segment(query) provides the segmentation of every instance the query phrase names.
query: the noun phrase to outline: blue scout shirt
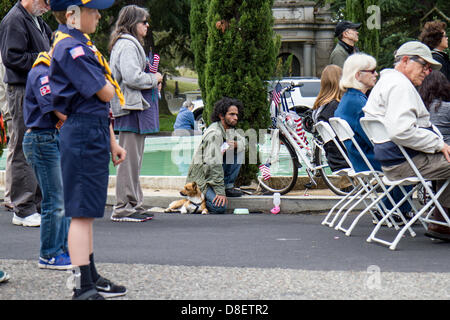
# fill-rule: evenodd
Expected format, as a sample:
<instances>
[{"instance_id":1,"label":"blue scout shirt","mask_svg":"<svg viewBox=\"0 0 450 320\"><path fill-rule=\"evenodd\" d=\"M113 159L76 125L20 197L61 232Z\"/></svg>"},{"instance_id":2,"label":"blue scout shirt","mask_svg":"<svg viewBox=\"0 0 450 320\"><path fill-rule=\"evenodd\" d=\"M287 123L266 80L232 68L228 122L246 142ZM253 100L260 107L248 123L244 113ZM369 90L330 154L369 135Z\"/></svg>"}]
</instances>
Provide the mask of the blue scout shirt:
<instances>
[{"instance_id":1,"label":"blue scout shirt","mask_svg":"<svg viewBox=\"0 0 450 320\"><path fill-rule=\"evenodd\" d=\"M92 49L87 44L88 40L81 31L74 29L70 29L65 25L59 25L58 30L71 36L60 41L55 47L52 61L50 69L50 83L52 90L52 102L56 110L69 116L72 114L88 114L107 118L109 115L109 103L102 102L95 94L106 85L104 69L99 63Z\"/></svg>"},{"instance_id":2,"label":"blue scout shirt","mask_svg":"<svg viewBox=\"0 0 450 320\"><path fill-rule=\"evenodd\" d=\"M25 125L28 128L35 128L46 129L55 128L59 118L51 111L55 110L51 102L51 89L48 75L49 67L46 65L41 63L31 69L28 75L26 86L25 97L23 109L23 113Z\"/></svg>"}]
</instances>

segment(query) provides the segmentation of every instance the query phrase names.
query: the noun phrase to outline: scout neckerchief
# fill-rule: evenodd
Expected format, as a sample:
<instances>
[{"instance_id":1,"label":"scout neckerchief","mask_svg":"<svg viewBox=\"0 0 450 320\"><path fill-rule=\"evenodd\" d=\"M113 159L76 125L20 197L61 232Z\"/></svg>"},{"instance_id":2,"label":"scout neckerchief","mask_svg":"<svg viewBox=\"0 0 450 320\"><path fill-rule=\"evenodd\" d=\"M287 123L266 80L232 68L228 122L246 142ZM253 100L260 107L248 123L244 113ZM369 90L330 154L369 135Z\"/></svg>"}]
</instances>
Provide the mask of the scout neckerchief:
<instances>
[{"instance_id":1,"label":"scout neckerchief","mask_svg":"<svg viewBox=\"0 0 450 320\"><path fill-rule=\"evenodd\" d=\"M47 52L40 52L32 67L33 68L42 63L49 67L50 67L51 62L51 58Z\"/></svg>"},{"instance_id":2,"label":"scout neckerchief","mask_svg":"<svg viewBox=\"0 0 450 320\"><path fill-rule=\"evenodd\" d=\"M125 105L125 99L119 85L113 76L110 68L108 63L101 53L95 46L88 35L84 34L87 40L88 40L86 44L94 53L100 65L103 67L106 79L114 86L117 95L122 106ZM66 38L71 37L69 34L64 33L60 31L56 31L54 38L53 47L55 47L58 42Z\"/></svg>"}]
</instances>

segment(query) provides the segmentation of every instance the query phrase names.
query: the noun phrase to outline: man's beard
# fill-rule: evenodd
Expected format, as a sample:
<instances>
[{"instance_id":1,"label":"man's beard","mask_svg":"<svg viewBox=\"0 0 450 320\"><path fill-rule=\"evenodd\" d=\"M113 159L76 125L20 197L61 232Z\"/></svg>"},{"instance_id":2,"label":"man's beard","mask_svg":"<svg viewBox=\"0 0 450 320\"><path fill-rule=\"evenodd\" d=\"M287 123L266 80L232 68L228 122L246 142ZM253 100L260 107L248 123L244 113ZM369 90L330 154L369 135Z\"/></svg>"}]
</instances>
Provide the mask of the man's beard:
<instances>
[{"instance_id":1,"label":"man's beard","mask_svg":"<svg viewBox=\"0 0 450 320\"><path fill-rule=\"evenodd\" d=\"M225 121L226 125L230 128L234 129L236 127L237 121L236 124L232 124L232 123L226 120Z\"/></svg>"},{"instance_id":2,"label":"man's beard","mask_svg":"<svg viewBox=\"0 0 450 320\"><path fill-rule=\"evenodd\" d=\"M32 3L32 15L36 16L40 16L47 12L47 9L41 6L38 0Z\"/></svg>"}]
</instances>

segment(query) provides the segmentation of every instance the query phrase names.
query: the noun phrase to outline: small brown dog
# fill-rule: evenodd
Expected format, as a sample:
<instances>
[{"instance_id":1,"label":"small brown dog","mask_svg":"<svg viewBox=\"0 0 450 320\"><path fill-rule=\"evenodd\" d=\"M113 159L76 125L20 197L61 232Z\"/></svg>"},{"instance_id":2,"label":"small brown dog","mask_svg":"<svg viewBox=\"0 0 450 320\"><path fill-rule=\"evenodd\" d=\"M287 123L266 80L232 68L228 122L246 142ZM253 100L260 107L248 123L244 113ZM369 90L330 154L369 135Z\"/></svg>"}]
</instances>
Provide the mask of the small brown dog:
<instances>
[{"instance_id":1,"label":"small brown dog","mask_svg":"<svg viewBox=\"0 0 450 320\"><path fill-rule=\"evenodd\" d=\"M179 211L183 214L190 213L194 213L201 212L201 214L207 214L209 213L206 207L205 197L196 183L197 182L192 182L186 184L179 194L187 198L175 201L170 203L168 208L163 211L166 212L172 212Z\"/></svg>"}]
</instances>

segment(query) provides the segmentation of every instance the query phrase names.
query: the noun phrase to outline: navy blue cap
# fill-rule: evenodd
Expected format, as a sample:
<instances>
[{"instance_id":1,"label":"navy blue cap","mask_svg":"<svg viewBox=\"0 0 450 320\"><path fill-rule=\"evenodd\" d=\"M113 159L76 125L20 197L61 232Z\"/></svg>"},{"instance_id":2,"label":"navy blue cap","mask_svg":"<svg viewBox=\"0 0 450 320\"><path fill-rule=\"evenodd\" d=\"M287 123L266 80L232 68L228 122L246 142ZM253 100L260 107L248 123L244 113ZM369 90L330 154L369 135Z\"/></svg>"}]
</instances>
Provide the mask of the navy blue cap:
<instances>
[{"instance_id":1,"label":"navy blue cap","mask_svg":"<svg viewBox=\"0 0 450 320\"><path fill-rule=\"evenodd\" d=\"M114 4L114 0L50 0L50 4L51 10L56 11L63 11L67 9L68 7L73 6L81 6L94 9L106 9L110 7Z\"/></svg>"},{"instance_id":2,"label":"navy blue cap","mask_svg":"<svg viewBox=\"0 0 450 320\"><path fill-rule=\"evenodd\" d=\"M350 21L341 21L336 25L335 32L335 37L337 37L341 35L345 30L350 29L358 29L361 27L361 23L354 23Z\"/></svg>"}]
</instances>

